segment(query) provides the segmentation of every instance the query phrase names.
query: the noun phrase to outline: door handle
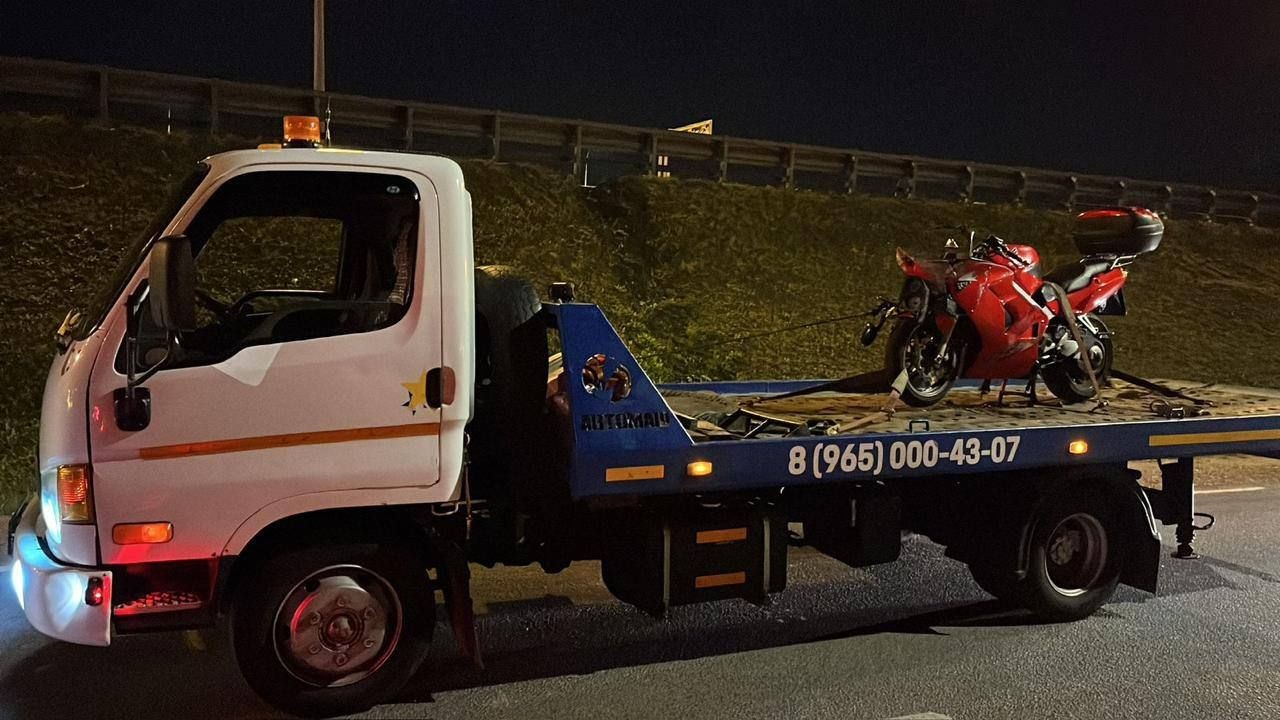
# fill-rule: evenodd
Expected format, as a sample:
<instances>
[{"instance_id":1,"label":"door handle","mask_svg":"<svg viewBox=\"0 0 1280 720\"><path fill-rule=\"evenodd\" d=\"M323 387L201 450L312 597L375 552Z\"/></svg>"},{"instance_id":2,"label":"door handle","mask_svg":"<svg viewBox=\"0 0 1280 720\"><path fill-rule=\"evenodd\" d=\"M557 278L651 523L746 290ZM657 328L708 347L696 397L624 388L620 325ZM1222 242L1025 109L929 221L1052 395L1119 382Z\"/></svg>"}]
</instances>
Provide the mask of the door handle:
<instances>
[{"instance_id":1,"label":"door handle","mask_svg":"<svg viewBox=\"0 0 1280 720\"><path fill-rule=\"evenodd\" d=\"M437 409L450 404L454 401L456 390L456 379L453 370L447 367L437 367L428 371L426 381L426 406Z\"/></svg>"}]
</instances>

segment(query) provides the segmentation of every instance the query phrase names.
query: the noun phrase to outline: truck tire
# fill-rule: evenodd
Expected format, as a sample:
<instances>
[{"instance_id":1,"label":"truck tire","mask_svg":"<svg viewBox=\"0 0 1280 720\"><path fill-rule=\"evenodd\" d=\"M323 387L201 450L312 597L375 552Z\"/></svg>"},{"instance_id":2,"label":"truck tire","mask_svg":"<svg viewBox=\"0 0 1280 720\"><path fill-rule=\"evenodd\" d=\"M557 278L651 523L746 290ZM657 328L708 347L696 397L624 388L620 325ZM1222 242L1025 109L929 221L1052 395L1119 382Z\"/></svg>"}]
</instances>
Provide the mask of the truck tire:
<instances>
[{"instance_id":1,"label":"truck tire","mask_svg":"<svg viewBox=\"0 0 1280 720\"><path fill-rule=\"evenodd\" d=\"M1026 576L1016 584L1019 603L1046 621L1059 622L1079 620L1092 614L1111 598L1120 579L1123 532L1105 501L1106 494L1090 496L1081 492L1050 499L1037 515L1030 539Z\"/></svg>"},{"instance_id":2,"label":"truck tire","mask_svg":"<svg viewBox=\"0 0 1280 720\"><path fill-rule=\"evenodd\" d=\"M502 404L512 397L511 391L523 376L513 357L513 333L540 312L541 304L537 291L529 280L521 276L510 266L479 266L475 270L475 294L477 318L477 420L483 422L500 413ZM544 340L539 357L544 366L547 354ZM545 385L545 367L542 372L541 382Z\"/></svg>"},{"instance_id":3,"label":"truck tire","mask_svg":"<svg viewBox=\"0 0 1280 720\"><path fill-rule=\"evenodd\" d=\"M553 463L544 456L555 443L546 434L555 428L545 419L548 366L547 328L538 316L542 305L532 283L506 266L484 266L476 268L475 289L477 319L475 413L468 427L470 469L468 477L473 495L488 502L490 522L484 523L471 544L473 555L484 564L499 562L518 564L531 561L535 548L523 515L532 514L537 503L549 501L553 494L543 489L538 480L553 471Z\"/></svg>"},{"instance_id":4,"label":"truck tire","mask_svg":"<svg viewBox=\"0 0 1280 720\"><path fill-rule=\"evenodd\" d=\"M237 586L231 609L232 646L245 681L267 702L284 711L303 716L327 716L357 712L389 700L413 676L427 654L435 621L434 599L423 560L407 550L385 543L369 542L289 549L270 556L255 565Z\"/></svg>"}]
</instances>

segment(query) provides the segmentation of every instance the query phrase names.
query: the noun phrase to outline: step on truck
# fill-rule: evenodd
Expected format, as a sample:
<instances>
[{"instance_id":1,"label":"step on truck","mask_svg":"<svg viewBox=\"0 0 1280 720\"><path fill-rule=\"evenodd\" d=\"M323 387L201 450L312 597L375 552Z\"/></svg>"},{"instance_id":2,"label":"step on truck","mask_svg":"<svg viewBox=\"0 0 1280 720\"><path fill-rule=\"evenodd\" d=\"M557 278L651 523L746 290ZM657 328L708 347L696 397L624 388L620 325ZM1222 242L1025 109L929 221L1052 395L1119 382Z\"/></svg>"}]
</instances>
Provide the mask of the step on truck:
<instances>
[{"instance_id":1,"label":"step on truck","mask_svg":"<svg viewBox=\"0 0 1280 720\"><path fill-rule=\"evenodd\" d=\"M544 302L526 280L503 268L473 266L470 200L459 165L443 157L320 147L314 120L288 120L285 143L215 155L199 163L87 306L67 315L45 386L39 441L39 488L11 518L12 585L31 625L53 638L102 647L129 633L226 626L244 678L268 703L305 716L344 713L392 699L425 660L437 622L452 629L461 652L482 663L469 592L470 566L538 564L554 573L577 561L600 561L603 582L617 598L660 618L678 605L736 598L762 603L786 587L788 547L805 543L854 567L896 560L906 531L926 535L968 566L981 588L1050 622L1084 618L1108 600L1119 582L1156 592L1161 525L1175 526L1181 555L1193 555L1193 458L1214 453L1280 454L1280 396L1261 390L1183 387L1191 406L1149 387L1112 382L1109 406L1093 412L959 388L943 407L880 413L885 396L833 391L794 395L805 383L723 383L658 387L598 307L574 299L570 284L552 285ZM1154 459L1149 480L1129 465Z\"/></svg>"}]
</instances>

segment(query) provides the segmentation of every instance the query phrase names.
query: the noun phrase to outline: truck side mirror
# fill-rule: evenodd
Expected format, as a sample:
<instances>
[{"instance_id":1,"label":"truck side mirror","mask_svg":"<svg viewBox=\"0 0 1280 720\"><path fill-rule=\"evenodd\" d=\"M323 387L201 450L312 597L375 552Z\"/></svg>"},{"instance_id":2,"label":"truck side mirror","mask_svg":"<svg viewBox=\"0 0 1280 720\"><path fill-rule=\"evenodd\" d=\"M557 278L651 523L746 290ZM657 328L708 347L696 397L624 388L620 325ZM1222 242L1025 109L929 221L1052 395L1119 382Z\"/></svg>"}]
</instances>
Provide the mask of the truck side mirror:
<instances>
[{"instance_id":1,"label":"truck side mirror","mask_svg":"<svg viewBox=\"0 0 1280 720\"><path fill-rule=\"evenodd\" d=\"M186 236L165 236L156 241L152 249L149 264L150 309L154 323L160 328L170 332L194 330L196 326L195 307L195 265L190 241Z\"/></svg>"}]
</instances>

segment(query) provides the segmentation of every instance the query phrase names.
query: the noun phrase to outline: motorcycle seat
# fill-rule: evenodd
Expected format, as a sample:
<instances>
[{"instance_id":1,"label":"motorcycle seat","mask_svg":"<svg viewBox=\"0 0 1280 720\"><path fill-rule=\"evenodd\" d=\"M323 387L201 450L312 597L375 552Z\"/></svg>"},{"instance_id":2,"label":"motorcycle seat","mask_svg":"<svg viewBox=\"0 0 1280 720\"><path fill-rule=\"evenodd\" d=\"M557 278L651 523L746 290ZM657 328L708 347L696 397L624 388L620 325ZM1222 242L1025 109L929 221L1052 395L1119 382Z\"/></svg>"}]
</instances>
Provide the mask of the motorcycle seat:
<instances>
[{"instance_id":1,"label":"motorcycle seat","mask_svg":"<svg viewBox=\"0 0 1280 720\"><path fill-rule=\"evenodd\" d=\"M1062 286L1067 293L1072 293L1085 288L1094 277L1110 269L1113 263L1113 258L1096 258L1086 257L1076 263L1055 268L1044 276L1045 282L1052 282Z\"/></svg>"}]
</instances>

